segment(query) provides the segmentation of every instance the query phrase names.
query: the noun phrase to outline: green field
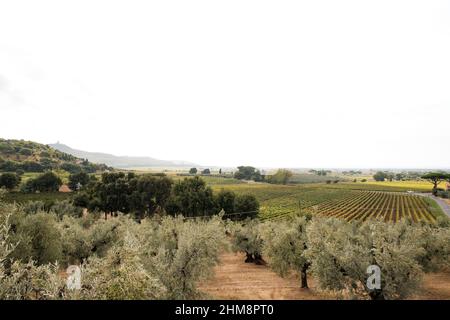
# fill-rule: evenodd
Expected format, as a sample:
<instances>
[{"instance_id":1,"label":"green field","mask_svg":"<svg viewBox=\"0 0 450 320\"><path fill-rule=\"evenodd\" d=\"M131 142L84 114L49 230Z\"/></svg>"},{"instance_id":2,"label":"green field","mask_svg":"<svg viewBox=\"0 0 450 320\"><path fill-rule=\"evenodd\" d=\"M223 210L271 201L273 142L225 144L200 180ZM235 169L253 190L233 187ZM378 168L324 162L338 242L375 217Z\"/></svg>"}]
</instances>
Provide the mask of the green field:
<instances>
[{"instance_id":1,"label":"green field","mask_svg":"<svg viewBox=\"0 0 450 320\"><path fill-rule=\"evenodd\" d=\"M316 208L316 213L327 216L330 216L344 219L348 221L357 220L378 219L395 222L405 218L413 220L415 222L421 221L430 222L435 222L439 214L436 210L425 197L401 193L372 191L358 191L338 200L335 199L322 203Z\"/></svg>"},{"instance_id":2,"label":"green field","mask_svg":"<svg viewBox=\"0 0 450 320\"><path fill-rule=\"evenodd\" d=\"M239 194L251 194L255 196L260 203L260 217L263 219L274 219L297 214L308 211L311 212L317 211L318 206L325 204L341 203L338 201L348 201L366 194L381 194L375 191L383 191L387 194L397 194L399 205L406 201L404 210L409 209L413 210L410 216L414 221L423 220L433 222L436 216L440 214L440 210L427 202L432 200L420 197L415 197L405 194L405 192L412 189L416 191L430 191L426 184L416 184L412 185L409 181L392 183L353 183L351 182L331 184L322 183L308 184L278 185L263 183L241 183L237 184L223 183L216 181L211 186L215 192L222 189L233 191ZM397 218L397 210L393 221L396 221L407 214L400 210ZM364 208L370 211L375 211L374 215L378 216L382 215L377 210L381 210L379 207L373 208ZM393 205L396 200L389 199L395 196L386 197L385 201L394 201L392 204L387 202L386 206ZM385 205L384 201L379 203L381 206Z\"/></svg>"},{"instance_id":3,"label":"green field","mask_svg":"<svg viewBox=\"0 0 450 320\"><path fill-rule=\"evenodd\" d=\"M4 195L3 201L7 202L11 202L24 203L28 201L41 201L47 204L68 199L71 199L72 195L71 193L52 192L46 193L29 193L13 192L9 192Z\"/></svg>"},{"instance_id":4,"label":"green field","mask_svg":"<svg viewBox=\"0 0 450 320\"><path fill-rule=\"evenodd\" d=\"M384 182L370 181L364 183L369 185L378 187L381 189L386 187L389 188L398 188L402 189L406 191L409 190L423 192L431 192L432 186L430 182L419 180L421 181L382 181ZM445 189L446 187L446 182L442 182L437 187Z\"/></svg>"}]
</instances>

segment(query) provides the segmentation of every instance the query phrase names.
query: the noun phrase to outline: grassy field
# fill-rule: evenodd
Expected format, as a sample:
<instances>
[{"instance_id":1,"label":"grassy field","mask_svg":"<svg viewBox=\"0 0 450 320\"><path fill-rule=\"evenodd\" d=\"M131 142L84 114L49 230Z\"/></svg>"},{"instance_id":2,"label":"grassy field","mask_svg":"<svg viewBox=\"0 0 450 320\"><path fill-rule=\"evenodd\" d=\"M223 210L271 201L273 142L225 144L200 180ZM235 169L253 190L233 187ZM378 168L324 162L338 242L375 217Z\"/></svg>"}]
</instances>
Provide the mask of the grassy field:
<instances>
[{"instance_id":1,"label":"grassy field","mask_svg":"<svg viewBox=\"0 0 450 320\"><path fill-rule=\"evenodd\" d=\"M331 176L329 175L325 176L321 176L313 174L301 173L296 173L289 179L290 183L299 184L321 183L321 182L325 183L328 180L332 181L336 180L345 181L349 181L351 180L347 177Z\"/></svg>"},{"instance_id":2,"label":"grassy field","mask_svg":"<svg viewBox=\"0 0 450 320\"><path fill-rule=\"evenodd\" d=\"M24 203L28 201L42 201L47 204L62 200L71 199L71 193L50 192L48 193L29 193L13 192L9 192L4 195L3 200L10 203L15 202L20 203Z\"/></svg>"},{"instance_id":3,"label":"grassy field","mask_svg":"<svg viewBox=\"0 0 450 320\"><path fill-rule=\"evenodd\" d=\"M240 180L232 178L226 178L218 176L210 175L212 176L205 175L203 175L199 177L207 183L207 184L211 186L216 185L220 185L241 184L246 184L246 183ZM193 176L188 176L170 175L171 178L175 181L183 180L185 178L189 178Z\"/></svg>"},{"instance_id":4,"label":"grassy field","mask_svg":"<svg viewBox=\"0 0 450 320\"><path fill-rule=\"evenodd\" d=\"M426 181L391 181L393 182L385 181L381 182L373 181L369 181L364 183L364 184L366 184L376 186L381 188L385 187L396 188L400 188L405 190L405 191L409 190L423 192L431 192L432 186L432 184ZM438 187L441 188L446 188L446 184L445 182L441 182ZM359 183L359 184L363 184L363 183Z\"/></svg>"},{"instance_id":5,"label":"grassy field","mask_svg":"<svg viewBox=\"0 0 450 320\"><path fill-rule=\"evenodd\" d=\"M22 184L26 182L27 180L36 178L37 176L44 174L41 172L25 172L21 177L21 182ZM61 178L64 184L68 183L70 173L64 170L53 170L53 172Z\"/></svg>"}]
</instances>

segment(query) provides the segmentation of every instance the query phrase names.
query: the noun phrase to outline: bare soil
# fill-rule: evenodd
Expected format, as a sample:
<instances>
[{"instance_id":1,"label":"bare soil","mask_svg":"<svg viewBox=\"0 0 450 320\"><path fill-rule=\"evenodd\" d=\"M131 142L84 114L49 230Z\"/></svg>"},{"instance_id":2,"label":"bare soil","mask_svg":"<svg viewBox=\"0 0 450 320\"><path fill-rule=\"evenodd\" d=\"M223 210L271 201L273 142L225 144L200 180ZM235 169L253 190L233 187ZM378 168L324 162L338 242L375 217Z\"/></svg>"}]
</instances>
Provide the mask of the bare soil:
<instances>
[{"instance_id":1,"label":"bare soil","mask_svg":"<svg viewBox=\"0 0 450 320\"><path fill-rule=\"evenodd\" d=\"M312 300L335 299L338 297L330 293L322 292L317 289L317 285L312 277L308 278L309 289L301 289L298 275L292 274L285 278L280 277L267 266L250 263L244 263L245 255L238 253L225 253L221 255L221 261L219 265L215 267L215 274L212 279L204 282L199 285L200 290L208 294L214 299L246 299L267 300L271 299L278 300ZM424 278L423 287L418 294L410 298L415 299L441 299L450 300L450 271L441 273L427 274Z\"/></svg>"}]
</instances>

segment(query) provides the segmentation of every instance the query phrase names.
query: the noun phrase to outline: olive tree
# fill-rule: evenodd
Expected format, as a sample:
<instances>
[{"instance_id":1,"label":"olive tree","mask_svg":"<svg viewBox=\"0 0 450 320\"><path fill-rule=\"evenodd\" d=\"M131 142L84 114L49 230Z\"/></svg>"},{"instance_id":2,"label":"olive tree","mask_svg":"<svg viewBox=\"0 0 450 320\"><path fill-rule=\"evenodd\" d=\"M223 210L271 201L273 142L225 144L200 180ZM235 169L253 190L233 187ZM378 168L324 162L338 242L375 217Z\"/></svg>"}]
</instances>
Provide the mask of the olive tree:
<instances>
[{"instance_id":1,"label":"olive tree","mask_svg":"<svg viewBox=\"0 0 450 320\"><path fill-rule=\"evenodd\" d=\"M247 219L242 222L236 222L233 229L232 234L232 243L234 251L244 252L246 255L245 263L249 263L253 262L257 264L266 264L262 258L262 249L263 241L261 237L260 228L260 222L256 219Z\"/></svg>"},{"instance_id":2,"label":"olive tree","mask_svg":"<svg viewBox=\"0 0 450 320\"><path fill-rule=\"evenodd\" d=\"M83 227L79 220L72 217L65 216L59 224L60 232L62 236L62 248L63 258L62 262L66 265L73 264L80 264L92 255L93 243L90 231L94 229L86 228Z\"/></svg>"},{"instance_id":3,"label":"olive tree","mask_svg":"<svg viewBox=\"0 0 450 320\"><path fill-rule=\"evenodd\" d=\"M212 275L213 268L218 262L220 252L225 246L225 231L221 217L217 216L205 221L189 219L185 222L182 217L173 218L169 217L163 218L161 222L155 225L155 221L143 223L141 228L148 234L153 234L152 238L146 236L143 258L145 262L146 269L152 274L156 275L167 291L165 297L167 299L191 299L201 297L201 293L197 290L196 285L199 281Z\"/></svg>"},{"instance_id":4,"label":"olive tree","mask_svg":"<svg viewBox=\"0 0 450 320\"><path fill-rule=\"evenodd\" d=\"M314 218L308 228L308 246L307 255L311 261L312 271L318 281L321 288L349 293L352 297L369 297L373 299L402 299L413 293L420 286L422 271L418 258L425 252L417 240L420 235L416 228L412 228L405 222L394 223L396 224L373 221L362 223L349 223L335 219ZM381 287L370 287L366 285L369 277L368 266L377 265L381 271Z\"/></svg>"},{"instance_id":5,"label":"olive tree","mask_svg":"<svg viewBox=\"0 0 450 320\"><path fill-rule=\"evenodd\" d=\"M140 253L143 250L142 245L132 234L127 233L124 238L122 243L114 245L108 252L104 258L100 258L95 256L87 259L81 268L82 272L82 288L78 291L73 291L69 293L69 297L73 299L119 300L128 300L155 299L162 298L165 290L158 278L147 271L144 266Z\"/></svg>"},{"instance_id":6,"label":"olive tree","mask_svg":"<svg viewBox=\"0 0 450 320\"><path fill-rule=\"evenodd\" d=\"M28 299L54 299L59 298L59 294L63 287L62 279L57 275L58 268L58 264L53 264L40 266L36 266L34 262L30 261L26 264L10 259L10 254L15 250L15 244L11 243L10 238L10 226L9 222L10 214L0 209L0 300L9 299L7 300Z\"/></svg>"},{"instance_id":7,"label":"olive tree","mask_svg":"<svg viewBox=\"0 0 450 320\"><path fill-rule=\"evenodd\" d=\"M11 223L10 236L10 241L15 244L14 250L9 254L10 258L27 263L30 259L39 265L58 262L62 260L62 249L61 234L56 220L54 215L44 212L39 212L33 215L28 215L19 207L13 205L10 222Z\"/></svg>"},{"instance_id":8,"label":"olive tree","mask_svg":"<svg viewBox=\"0 0 450 320\"><path fill-rule=\"evenodd\" d=\"M423 249L422 254L418 256L417 261L425 272L436 272L450 267L450 229L448 226L444 226L424 224L422 225L415 226L418 230L415 232L419 235L416 240Z\"/></svg>"},{"instance_id":9,"label":"olive tree","mask_svg":"<svg viewBox=\"0 0 450 320\"><path fill-rule=\"evenodd\" d=\"M307 227L308 220L304 217L295 217L288 221L267 223L263 232L263 254L269 261L270 267L281 276L286 276L292 271L300 272L301 288L308 288L307 275L310 264L310 260L305 253L308 248Z\"/></svg>"}]
</instances>

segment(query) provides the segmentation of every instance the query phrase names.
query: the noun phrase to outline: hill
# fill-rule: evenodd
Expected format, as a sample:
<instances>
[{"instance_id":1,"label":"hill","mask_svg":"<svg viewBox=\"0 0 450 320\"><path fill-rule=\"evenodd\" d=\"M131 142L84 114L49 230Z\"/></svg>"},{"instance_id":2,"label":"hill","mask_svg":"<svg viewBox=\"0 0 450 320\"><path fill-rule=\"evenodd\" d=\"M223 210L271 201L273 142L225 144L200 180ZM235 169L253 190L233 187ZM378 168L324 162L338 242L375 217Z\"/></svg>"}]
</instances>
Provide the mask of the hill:
<instances>
[{"instance_id":1,"label":"hill","mask_svg":"<svg viewBox=\"0 0 450 320\"><path fill-rule=\"evenodd\" d=\"M196 164L184 161L177 161L161 160L149 157L140 157L118 156L110 154L104 153L91 152L74 149L64 144L57 143L55 144L50 144L50 146L57 150L61 151L68 154L81 158L86 159L94 163L104 163L110 166L118 168L147 167L189 167L198 166Z\"/></svg>"},{"instance_id":2,"label":"hill","mask_svg":"<svg viewBox=\"0 0 450 320\"><path fill-rule=\"evenodd\" d=\"M8 140L0 138L0 172L15 172L19 171L28 172L42 172L48 170L62 169L71 173L75 173L83 170L90 173L109 169L105 164L94 164L83 158L79 158L70 154L55 149L50 146L30 141L20 140Z\"/></svg>"}]
</instances>

